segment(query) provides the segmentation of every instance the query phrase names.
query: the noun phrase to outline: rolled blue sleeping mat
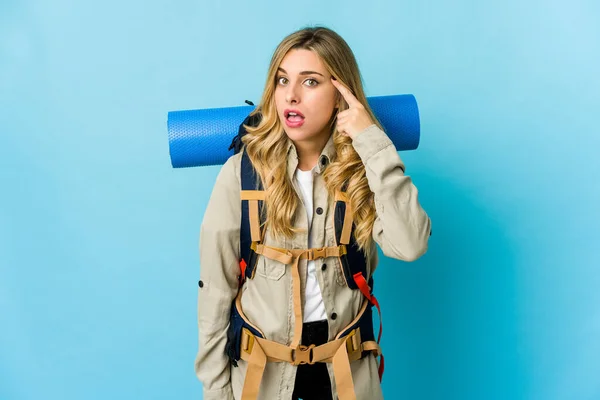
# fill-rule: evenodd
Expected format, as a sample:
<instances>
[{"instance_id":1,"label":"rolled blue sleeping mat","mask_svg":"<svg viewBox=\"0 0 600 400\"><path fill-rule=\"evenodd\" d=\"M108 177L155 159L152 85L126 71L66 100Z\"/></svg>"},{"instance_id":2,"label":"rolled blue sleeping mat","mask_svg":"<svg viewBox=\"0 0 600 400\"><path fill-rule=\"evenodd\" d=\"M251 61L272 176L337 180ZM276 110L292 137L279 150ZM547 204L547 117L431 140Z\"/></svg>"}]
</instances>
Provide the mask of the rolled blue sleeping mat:
<instances>
[{"instance_id":1,"label":"rolled blue sleeping mat","mask_svg":"<svg viewBox=\"0 0 600 400\"><path fill-rule=\"evenodd\" d=\"M174 111L169 112L167 121L171 162L174 168L216 165L224 164L230 156L234 155L234 150L229 150L232 140L238 133L239 126L254 108L253 106L232 107ZM420 123L417 103L415 97L409 93L400 95L374 96L367 98L370 106L387 134L398 150L413 150L418 147L420 136Z\"/></svg>"}]
</instances>

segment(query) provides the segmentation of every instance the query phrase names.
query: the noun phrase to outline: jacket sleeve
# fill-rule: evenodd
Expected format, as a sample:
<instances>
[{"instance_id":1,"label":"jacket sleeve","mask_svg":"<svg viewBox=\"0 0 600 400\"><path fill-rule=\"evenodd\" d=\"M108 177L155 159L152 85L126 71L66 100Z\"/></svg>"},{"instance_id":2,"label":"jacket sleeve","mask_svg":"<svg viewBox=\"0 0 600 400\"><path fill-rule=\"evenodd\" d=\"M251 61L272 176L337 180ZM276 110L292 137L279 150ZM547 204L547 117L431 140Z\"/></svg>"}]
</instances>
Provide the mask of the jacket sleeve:
<instances>
[{"instance_id":1,"label":"jacket sleeve","mask_svg":"<svg viewBox=\"0 0 600 400\"><path fill-rule=\"evenodd\" d=\"M354 138L353 145L365 166L368 183L371 190L374 194L374 198L377 216L373 228L373 238L386 256L406 261L414 261L423 255L427 250L431 227L430 219L418 201L418 191L410 177L404 174L405 167L391 139L376 125L371 125Z\"/></svg>"},{"instance_id":2,"label":"jacket sleeve","mask_svg":"<svg viewBox=\"0 0 600 400\"><path fill-rule=\"evenodd\" d=\"M233 395L230 377L230 363L225 351L231 304L237 294L238 288L239 263L240 221L241 216L240 201L239 165L234 162L239 159L233 156L224 164L219 173L207 206L200 229L200 281L198 287L198 318L199 348L195 361L195 371L198 378L203 384L204 400L233 400Z\"/></svg>"}]
</instances>

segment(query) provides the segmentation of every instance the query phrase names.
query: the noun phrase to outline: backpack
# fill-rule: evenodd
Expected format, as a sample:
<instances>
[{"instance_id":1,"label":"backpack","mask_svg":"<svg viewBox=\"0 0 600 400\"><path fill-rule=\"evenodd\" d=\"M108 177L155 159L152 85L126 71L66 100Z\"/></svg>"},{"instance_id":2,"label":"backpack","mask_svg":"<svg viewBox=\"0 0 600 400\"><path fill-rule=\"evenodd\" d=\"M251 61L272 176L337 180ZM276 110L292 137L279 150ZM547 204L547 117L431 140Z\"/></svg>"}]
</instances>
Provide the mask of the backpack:
<instances>
[{"instance_id":1,"label":"backpack","mask_svg":"<svg viewBox=\"0 0 600 400\"><path fill-rule=\"evenodd\" d=\"M245 280L254 278L258 256L255 251L262 242L261 228L264 224L264 213L256 211L261 209L264 196L262 184L241 140L247 132L243 125L257 126L263 118L260 113L246 117L240 126L237 134L233 139L229 149L234 149L235 154L242 152L240 176L241 184L240 257L239 293L232 305L225 352L229 357L233 366L237 368L237 361L244 357L241 351L242 337L262 337L260 330L249 321L243 314L239 300ZM381 358L378 370L380 381L383 377L384 359L379 348L382 331L381 312L378 301L373 294L373 278L367 276L367 262L364 252L359 249L353 234L355 227L352 218L352 209L346 204L348 200L345 193L347 186L345 184L341 191L336 194L334 222L335 226L336 246L345 248L344 254L339 255L346 283L350 289L360 290L366 300L358 319L338 333L340 337L351 337L355 332L360 331L360 343L365 343L369 346L358 352L362 358L375 350ZM379 313L379 335L375 343L372 306L376 306ZM254 233L250 221L251 210L259 222L254 221Z\"/></svg>"}]
</instances>

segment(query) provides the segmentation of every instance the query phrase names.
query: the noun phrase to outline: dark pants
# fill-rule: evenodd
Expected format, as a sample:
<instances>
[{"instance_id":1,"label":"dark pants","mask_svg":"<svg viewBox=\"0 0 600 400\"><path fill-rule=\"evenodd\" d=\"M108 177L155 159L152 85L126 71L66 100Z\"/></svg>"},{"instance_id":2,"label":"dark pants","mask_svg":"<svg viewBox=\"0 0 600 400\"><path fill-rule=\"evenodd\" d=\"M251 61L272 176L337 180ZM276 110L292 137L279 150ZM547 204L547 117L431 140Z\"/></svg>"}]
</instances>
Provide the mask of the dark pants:
<instances>
[{"instance_id":1,"label":"dark pants","mask_svg":"<svg viewBox=\"0 0 600 400\"><path fill-rule=\"evenodd\" d=\"M312 365L306 364L298 366L293 395L292 396L293 400L303 399L304 400L332 400L331 389L331 384L327 368L326 363L318 362ZM308 346L312 344L319 345L326 343L328 338L328 325L327 320L304 323L303 328L301 344Z\"/></svg>"}]
</instances>

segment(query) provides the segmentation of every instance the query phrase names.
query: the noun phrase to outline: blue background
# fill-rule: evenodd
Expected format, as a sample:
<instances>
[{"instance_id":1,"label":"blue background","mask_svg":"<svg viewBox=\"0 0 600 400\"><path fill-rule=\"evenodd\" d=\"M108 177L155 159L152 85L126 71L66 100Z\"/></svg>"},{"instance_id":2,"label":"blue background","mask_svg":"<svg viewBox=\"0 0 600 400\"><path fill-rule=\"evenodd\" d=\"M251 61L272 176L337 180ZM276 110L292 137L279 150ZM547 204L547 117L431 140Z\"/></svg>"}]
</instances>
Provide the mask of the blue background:
<instances>
[{"instance_id":1,"label":"blue background","mask_svg":"<svg viewBox=\"0 0 600 400\"><path fill-rule=\"evenodd\" d=\"M197 345L196 310L199 226L219 167L171 169L165 121L169 110L242 105L245 99L259 101L271 52L285 35L308 24L326 24L347 39L358 59L369 96L412 92L420 103L422 138L418 151L401 153L434 225L428 253L414 264L383 259L377 274L377 292L384 311L385 396L391 399L600 399L600 255L597 249L600 198L597 118L600 113L600 7L597 1L495 1L360 2L356 1L283 3L251 2L100 2L3 0L0 13L0 399L197 399L203 397L192 368Z\"/></svg>"}]
</instances>

